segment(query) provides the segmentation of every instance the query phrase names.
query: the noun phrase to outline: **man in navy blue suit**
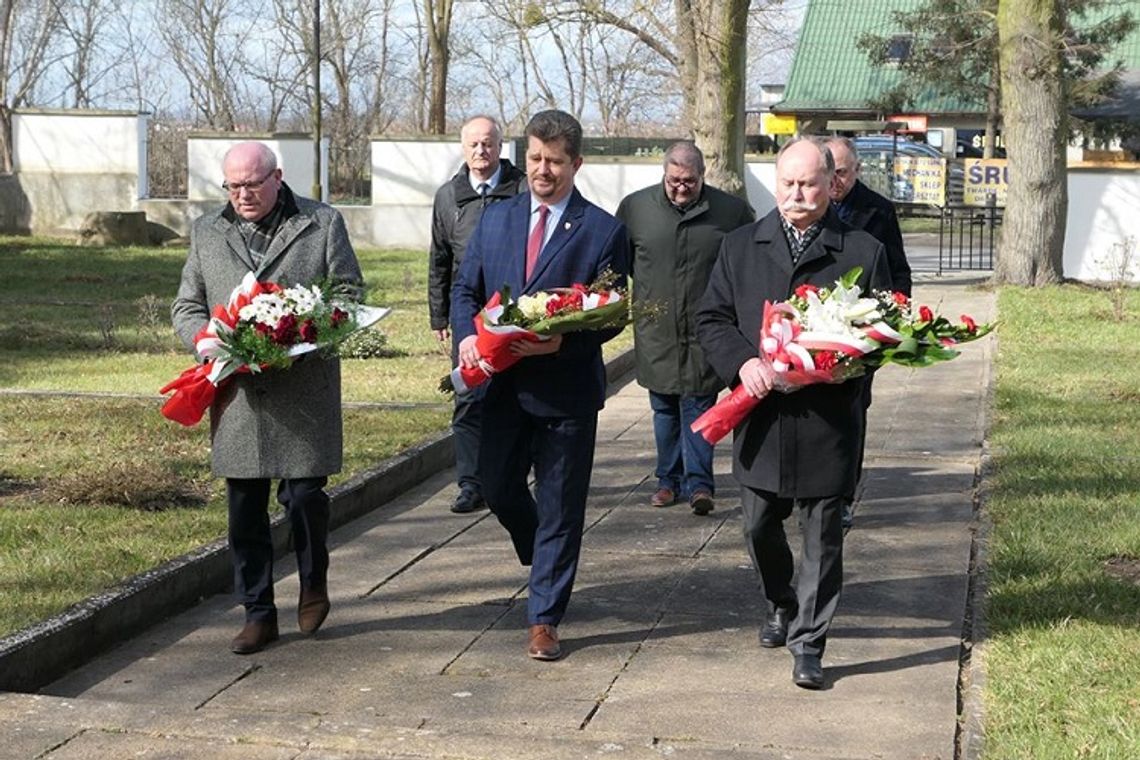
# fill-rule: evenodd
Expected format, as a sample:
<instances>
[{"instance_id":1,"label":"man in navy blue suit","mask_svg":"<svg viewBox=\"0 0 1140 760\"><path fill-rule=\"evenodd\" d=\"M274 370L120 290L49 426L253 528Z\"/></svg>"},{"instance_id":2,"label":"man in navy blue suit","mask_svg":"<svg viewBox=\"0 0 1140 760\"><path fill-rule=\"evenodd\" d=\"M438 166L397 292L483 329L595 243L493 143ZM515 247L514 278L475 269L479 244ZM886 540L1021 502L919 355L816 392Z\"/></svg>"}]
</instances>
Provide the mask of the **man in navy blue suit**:
<instances>
[{"instance_id":1,"label":"man in navy blue suit","mask_svg":"<svg viewBox=\"0 0 1140 760\"><path fill-rule=\"evenodd\" d=\"M540 342L518 340L510 349L522 359L511 368L492 377L486 391L478 470L489 506L510 535L520 562L530 568L527 612L529 657L553 661L562 655L557 630L569 601L578 562L599 410L604 406L605 378L600 346L618 330L576 332ZM527 125L526 170L530 191L487 208L472 236L453 289L451 320L462 366L473 367L479 362L473 319L491 295L506 284L513 297L593 281L607 268L618 274L623 285L628 268L629 242L625 227L612 216L584 199L574 186L574 177L581 165L581 124L566 112L551 110L537 113ZM536 484L533 496L526 482L533 465Z\"/></svg>"}]
</instances>

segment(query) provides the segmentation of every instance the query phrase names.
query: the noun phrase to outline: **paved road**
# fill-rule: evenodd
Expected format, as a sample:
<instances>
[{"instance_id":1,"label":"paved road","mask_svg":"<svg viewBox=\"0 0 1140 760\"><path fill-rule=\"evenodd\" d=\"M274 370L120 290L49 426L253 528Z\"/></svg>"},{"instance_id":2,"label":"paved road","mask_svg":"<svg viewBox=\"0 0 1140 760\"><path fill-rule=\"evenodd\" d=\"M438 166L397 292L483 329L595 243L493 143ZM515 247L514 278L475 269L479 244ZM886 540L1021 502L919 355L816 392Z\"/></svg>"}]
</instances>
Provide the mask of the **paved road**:
<instances>
[{"instance_id":1,"label":"paved road","mask_svg":"<svg viewBox=\"0 0 1140 760\"><path fill-rule=\"evenodd\" d=\"M821 693L799 689L790 682L791 656L784 650L760 650L755 637L763 609L740 534L738 492L729 472L729 446L718 447L718 509L701 519L682 507L651 509L653 438L646 393L627 379L603 411L579 580L561 632L568 655L556 663L537 663L524 656L525 575L493 517L449 514L451 472L441 473L383 508L335 533L332 566L333 612L318 636L303 640L292 625L297 578L287 563L280 567L282 640L258 655L230 655L227 644L242 622L240 609L218 596L147 631L34 695L0 693L0 757L25 758L451 758L722 757L907 760L954 757L959 667L975 494L993 347L989 337L951 363L919 372L888 368L876 380L864 489L846 546L846 584L824 663L827 685ZM974 286L979 278L917 275L916 299L950 313L992 318L992 296Z\"/></svg>"}]
</instances>

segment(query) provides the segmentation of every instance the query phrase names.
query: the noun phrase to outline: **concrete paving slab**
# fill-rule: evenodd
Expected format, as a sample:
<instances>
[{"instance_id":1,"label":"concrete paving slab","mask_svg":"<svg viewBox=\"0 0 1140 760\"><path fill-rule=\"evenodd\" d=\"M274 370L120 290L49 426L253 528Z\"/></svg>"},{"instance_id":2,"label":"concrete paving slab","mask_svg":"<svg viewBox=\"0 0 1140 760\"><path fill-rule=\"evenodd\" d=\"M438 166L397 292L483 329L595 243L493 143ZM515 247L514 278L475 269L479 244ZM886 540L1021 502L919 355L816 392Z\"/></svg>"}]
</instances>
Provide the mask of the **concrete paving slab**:
<instances>
[{"instance_id":1,"label":"concrete paving slab","mask_svg":"<svg viewBox=\"0 0 1140 760\"><path fill-rule=\"evenodd\" d=\"M705 518L694 517L685 504L654 510L647 501L656 484L651 417L646 392L627 380L602 413L579 575L568 614L560 628L566 656L557 663L538 663L525 656L525 568L519 567L504 530L488 512L453 516L454 472L442 472L334 533L331 577L332 615L317 636L303 639L294 628L296 577L290 560L277 565L282 640L256 655L238 658L227 651L242 615L228 598L216 597L156 626L45 688L43 695L0 694L0 726L15 757L338 758L621 758L906 760L954 757L959 659L973 515L992 352L988 338L945 366L916 373L892 368L877 376L868 437L866 476L845 548L846 583L824 661L826 689L810 693L790 683L791 657L784 649L762 650L755 639L764 607L740 532L739 487L732 481L729 441L716 449L717 510ZM921 302L992 319L992 294L968 288L968 279L919 276ZM794 518L785 525L796 554L800 543Z\"/></svg>"}]
</instances>

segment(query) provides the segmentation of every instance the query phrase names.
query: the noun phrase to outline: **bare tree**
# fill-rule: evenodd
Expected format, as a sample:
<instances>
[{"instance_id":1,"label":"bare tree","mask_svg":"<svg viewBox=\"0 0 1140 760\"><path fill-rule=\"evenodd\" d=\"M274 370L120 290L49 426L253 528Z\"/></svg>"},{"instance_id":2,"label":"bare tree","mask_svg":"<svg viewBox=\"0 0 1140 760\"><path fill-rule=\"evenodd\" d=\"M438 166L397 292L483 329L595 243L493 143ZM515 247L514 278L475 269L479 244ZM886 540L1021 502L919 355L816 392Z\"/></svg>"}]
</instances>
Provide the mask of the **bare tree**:
<instances>
[{"instance_id":1,"label":"bare tree","mask_svg":"<svg viewBox=\"0 0 1140 760\"><path fill-rule=\"evenodd\" d=\"M671 6L664 0L649 1L611 0L576 0L549 4L544 10L531 6L542 20L610 25L631 35L638 44L668 62L677 73L678 91L682 93L684 121L709 161L709 181L731 192L744 193L744 102L747 41L750 2L746 0L673 0ZM767 0L762 7L778 7L782 0Z\"/></svg>"},{"instance_id":2,"label":"bare tree","mask_svg":"<svg viewBox=\"0 0 1140 760\"><path fill-rule=\"evenodd\" d=\"M34 91L54 61L53 43L60 29L60 17L53 0L0 0L0 171L9 173L13 170L12 111L31 103Z\"/></svg>"},{"instance_id":3,"label":"bare tree","mask_svg":"<svg viewBox=\"0 0 1140 760\"><path fill-rule=\"evenodd\" d=\"M1000 59L1003 128L1010 171L1006 208L995 275L996 282L1032 286L1055 283L1063 278L1063 251L1068 208L1066 148L1070 137L1069 111L1074 100L1114 85L1116 69L1110 66L1107 74L1088 76L1099 68L1113 47L1137 27L1132 13L1109 14L1095 24L1084 20L1085 12L1098 9L1104 2L1068 0L998 0L997 25Z\"/></svg>"},{"instance_id":4,"label":"bare tree","mask_svg":"<svg viewBox=\"0 0 1140 760\"><path fill-rule=\"evenodd\" d=\"M124 64L127 56L132 51L122 49L112 52L107 43L110 36L107 32L121 13L122 0L55 0L60 17L61 38L66 41L69 50L61 62L66 85L65 100L76 108L91 108L101 101L100 85L116 67Z\"/></svg>"},{"instance_id":5,"label":"bare tree","mask_svg":"<svg viewBox=\"0 0 1140 760\"><path fill-rule=\"evenodd\" d=\"M209 127L226 131L233 131L237 125L238 102L245 102L238 94L239 85L236 75L243 67L243 42L256 36L257 19L246 12L240 0L158 0L157 27L172 62L185 80L193 107Z\"/></svg>"},{"instance_id":6,"label":"bare tree","mask_svg":"<svg viewBox=\"0 0 1140 760\"><path fill-rule=\"evenodd\" d=\"M451 51L450 40L454 0L423 0L430 66L430 94L428 110L428 132L434 134L446 134L446 115L448 74Z\"/></svg>"}]
</instances>

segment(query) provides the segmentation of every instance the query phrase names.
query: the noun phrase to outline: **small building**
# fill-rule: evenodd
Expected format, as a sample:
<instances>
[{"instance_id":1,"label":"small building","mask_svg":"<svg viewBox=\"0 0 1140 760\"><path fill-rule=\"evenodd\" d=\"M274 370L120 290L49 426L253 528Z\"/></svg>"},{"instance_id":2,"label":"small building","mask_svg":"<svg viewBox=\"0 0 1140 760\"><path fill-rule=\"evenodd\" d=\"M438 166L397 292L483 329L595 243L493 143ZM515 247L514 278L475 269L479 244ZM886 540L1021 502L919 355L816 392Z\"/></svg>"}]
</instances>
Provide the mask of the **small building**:
<instances>
[{"instance_id":1,"label":"small building","mask_svg":"<svg viewBox=\"0 0 1140 760\"><path fill-rule=\"evenodd\" d=\"M899 84L904 72L889 60L901 62L910 54L912 38L893 21L897 12L915 10L926 0L861 0L852 3L839 0L809 0L783 100L771 107L773 113L795 117L799 133L831 132L831 122L876 121L902 121L908 123L902 132L931 133L927 141L940 147L950 157L956 155L948 149L959 142L980 147L980 137L984 132L986 112L984 87L979 86L976 99L951 98L931 91L921 94L904 115L884 113L874 105ZM1128 113L1140 97L1140 28L1115 48L1107 60L1123 62L1125 72L1117 99L1098 109L1082 109L1073 115L1095 118ZM888 64L874 65L856 43L867 32L888 39ZM1140 22L1140 2L1110 4L1087 16L1092 21L1130 8Z\"/></svg>"}]
</instances>

